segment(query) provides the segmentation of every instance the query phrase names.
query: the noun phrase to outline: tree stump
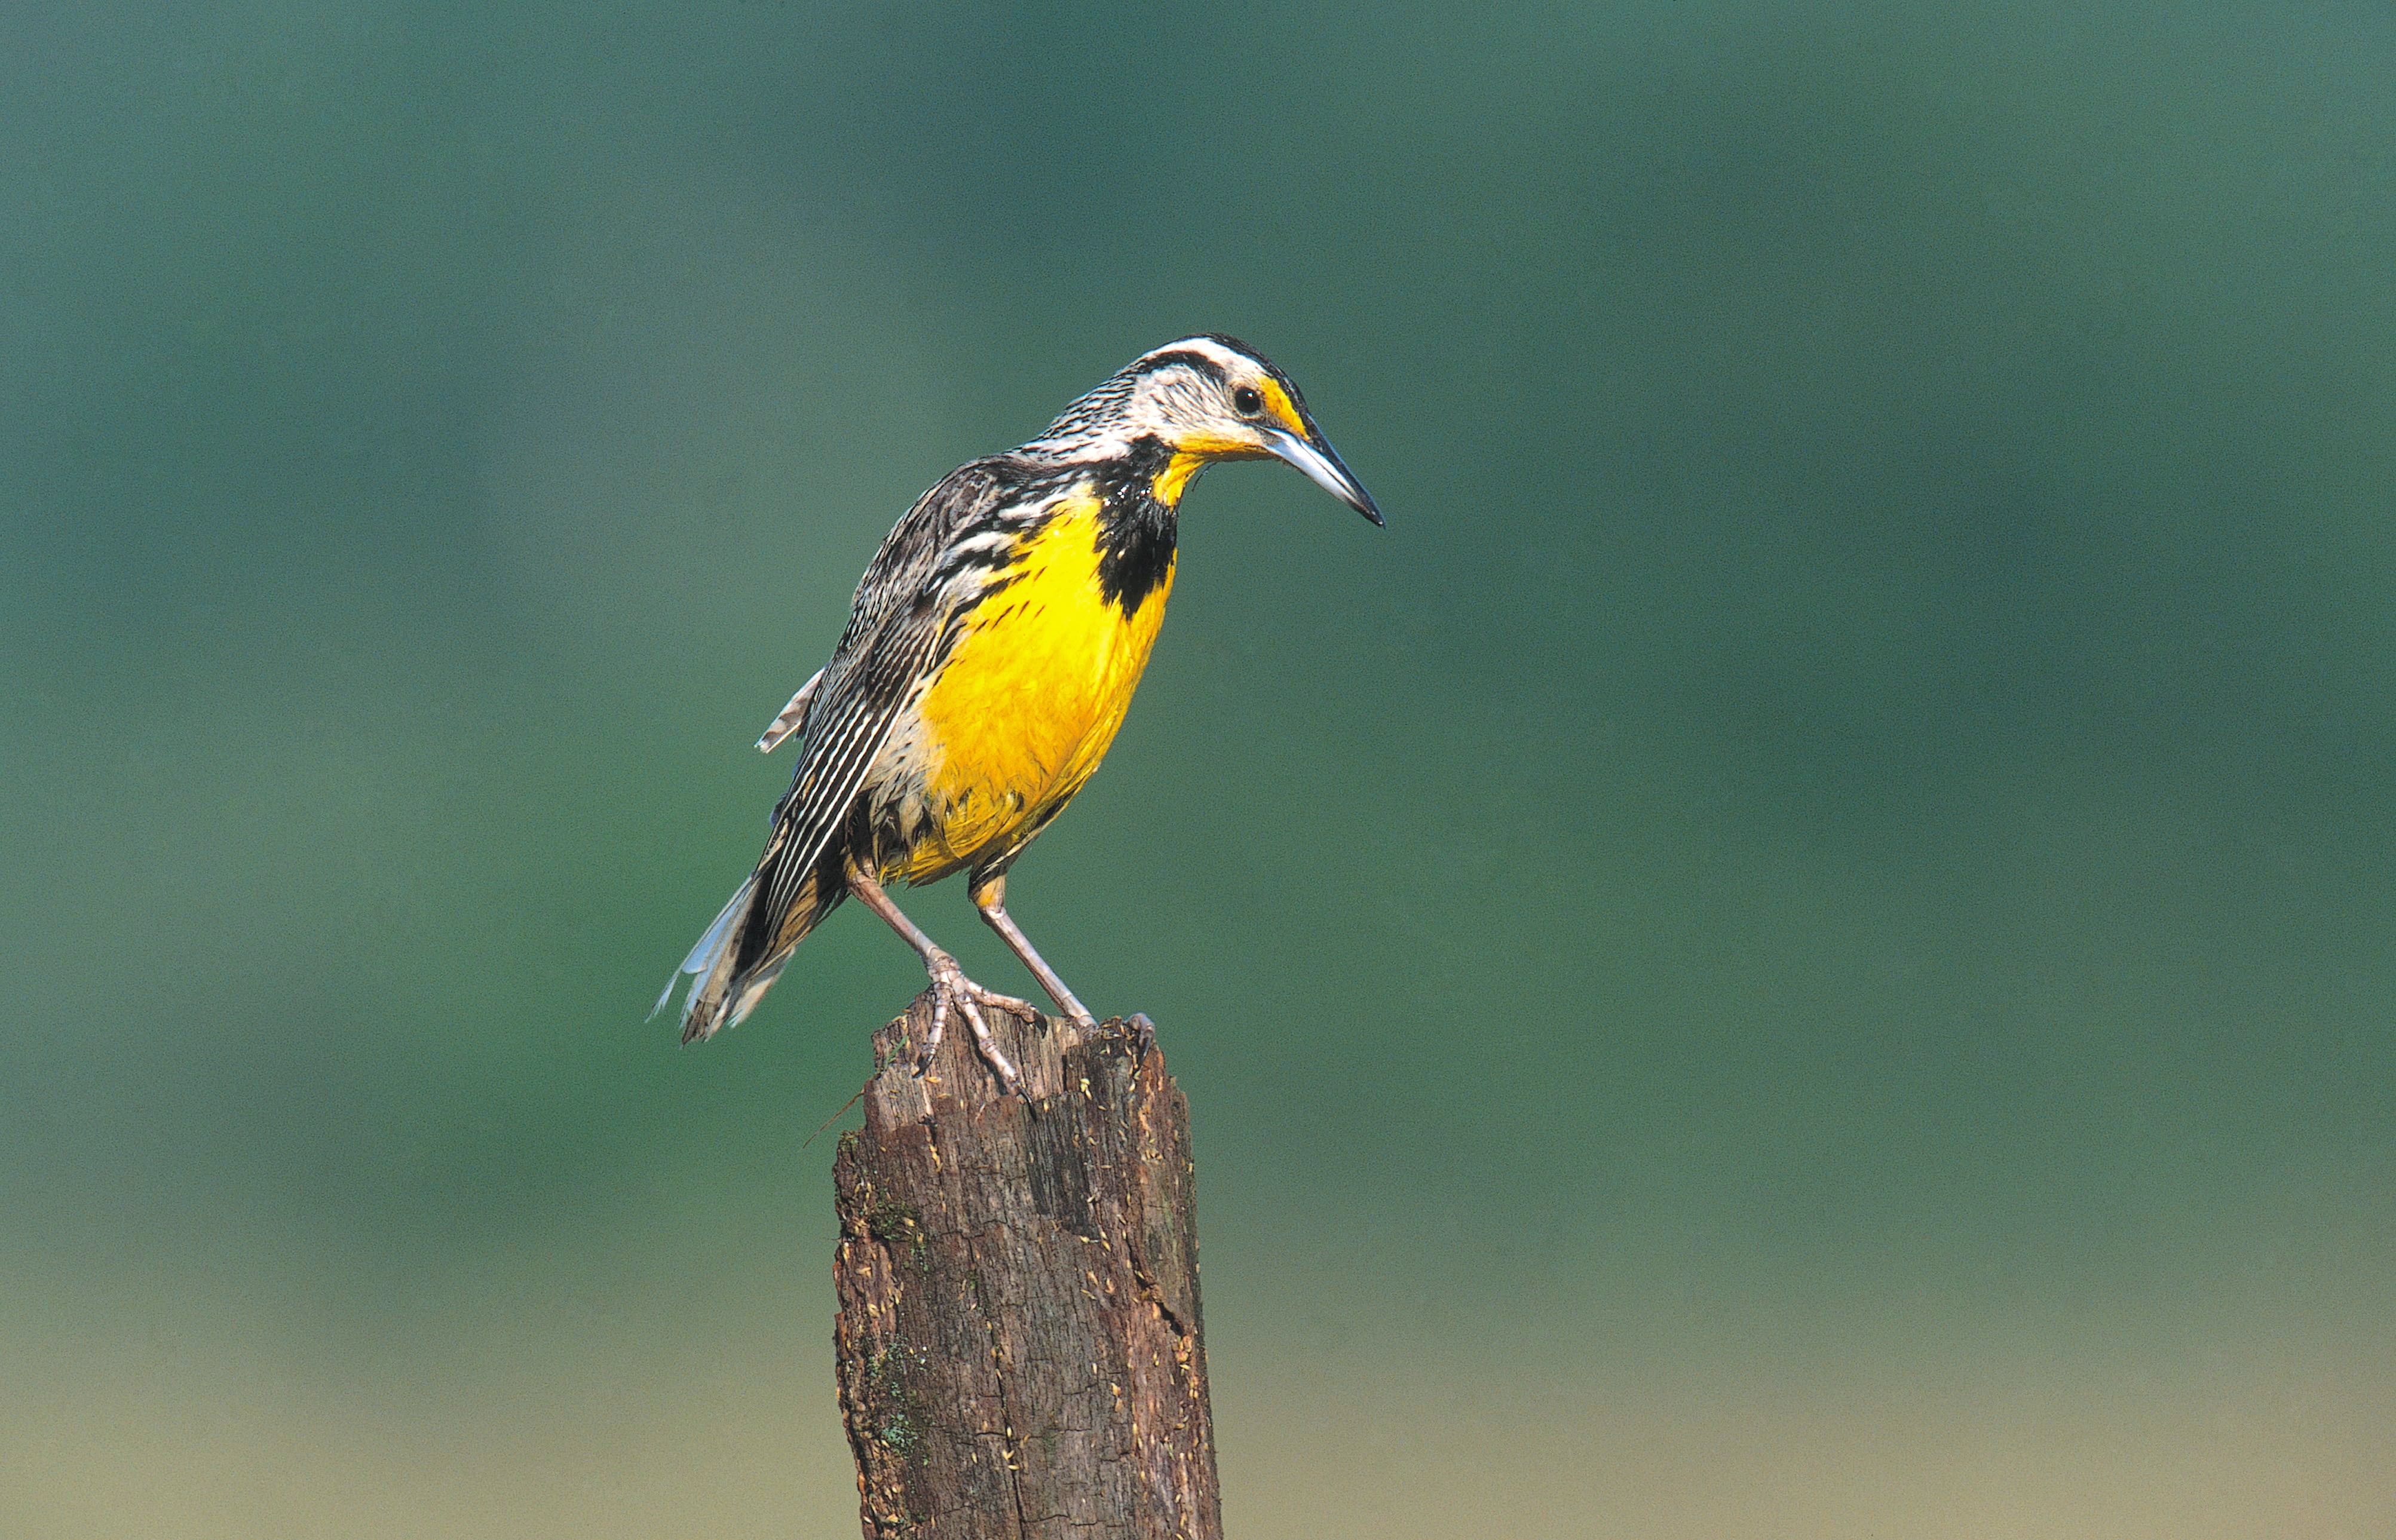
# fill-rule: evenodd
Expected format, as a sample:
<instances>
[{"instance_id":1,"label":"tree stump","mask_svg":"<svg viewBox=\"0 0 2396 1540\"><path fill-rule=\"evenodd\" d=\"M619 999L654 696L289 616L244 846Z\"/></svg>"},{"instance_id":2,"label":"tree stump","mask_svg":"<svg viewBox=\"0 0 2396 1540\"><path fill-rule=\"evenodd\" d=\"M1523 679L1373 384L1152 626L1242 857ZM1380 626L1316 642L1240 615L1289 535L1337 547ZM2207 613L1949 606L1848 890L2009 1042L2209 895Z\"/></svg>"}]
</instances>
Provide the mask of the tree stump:
<instances>
[{"instance_id":1,"label":"tree stump","mask_svg":"<svg viewBox=\"0 0 2396 1540\"><path fill-rule=\"evenodd\" d=\"M1143 1018L1107 1022L1089 1034L1053 1017L1032 1026L986 1011L1032 1103L1005 1095L975 1052L967 1024L952 1017L930 1073L918 1079L912 1066L930 1016L928 994L874 1037L877 1072L864 1093L865 1127L842 1138L833 1171L839 1214L836 1351L841 1409L857 1462L866 1540L1221 1540L1219 1507L1203 1342L1188 1110Z\"/></svg>"}]
</instances>

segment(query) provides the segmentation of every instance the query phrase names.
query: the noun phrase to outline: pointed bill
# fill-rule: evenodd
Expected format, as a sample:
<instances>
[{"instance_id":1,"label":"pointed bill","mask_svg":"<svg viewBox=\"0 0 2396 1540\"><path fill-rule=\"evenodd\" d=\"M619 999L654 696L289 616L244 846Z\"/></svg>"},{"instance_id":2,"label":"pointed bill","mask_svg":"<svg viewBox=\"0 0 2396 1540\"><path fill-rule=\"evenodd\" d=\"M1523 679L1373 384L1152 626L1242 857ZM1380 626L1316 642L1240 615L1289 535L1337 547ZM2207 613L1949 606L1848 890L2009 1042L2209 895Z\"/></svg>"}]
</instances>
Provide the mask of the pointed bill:
<instances>
[{"instance_id":1,"label":"pointed bill","mask_svg":"<svg viewBox=\"0 0 2396 1540\"><path fill-rule=\"evenodd\" d=\"M1371 497L1326 443L1311 442L1284 429L1269 429L1265 436L1272 452L1308 475L1311 479L1378 526L1385 524Z\"/></svg>"}]
</instances>

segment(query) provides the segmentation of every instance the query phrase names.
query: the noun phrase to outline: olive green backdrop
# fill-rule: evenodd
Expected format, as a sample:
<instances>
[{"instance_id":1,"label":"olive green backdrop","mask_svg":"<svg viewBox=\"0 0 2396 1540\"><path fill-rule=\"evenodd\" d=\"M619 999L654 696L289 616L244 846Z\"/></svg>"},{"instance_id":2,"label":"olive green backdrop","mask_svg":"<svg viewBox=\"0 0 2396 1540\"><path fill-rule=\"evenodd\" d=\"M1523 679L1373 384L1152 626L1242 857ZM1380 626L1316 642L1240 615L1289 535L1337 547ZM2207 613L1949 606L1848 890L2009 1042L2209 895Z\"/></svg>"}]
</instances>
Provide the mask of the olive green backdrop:
<instances>
[{"instance_id":1,"label":"olive green backdrop","mask_svg":"<svg viewBox=\"0 0 2396 1540\"><path fill-rule=\"evenodd\" d=\"M1218 469L1186 502L1178 591L1144 691L1102 777L1017 870L1017 912L1094 1006L1151 1012L1193 1107L1226 1512L1240 1537L2385 1535L2396 1531L2396 13L2376 3L1210 7L287 4L20 8L0 48L0 1533L20 1537L854 1535L857 1518L830 1376L831 1135L804 1144L869 1070L867 1037L922 981L906 949L858 912L813 938L750 1025L700 1050L642 1014L753 854L789 766L746 746L837 637L856 575L893 517L952 464L1017 441L1137 352L1195 329L1233 331L1284 364L1391 518L1377 533L1282 467ZM952 885L917 894L916 913L993 984L1018 980Z\"/></svg>"}]
</instances>

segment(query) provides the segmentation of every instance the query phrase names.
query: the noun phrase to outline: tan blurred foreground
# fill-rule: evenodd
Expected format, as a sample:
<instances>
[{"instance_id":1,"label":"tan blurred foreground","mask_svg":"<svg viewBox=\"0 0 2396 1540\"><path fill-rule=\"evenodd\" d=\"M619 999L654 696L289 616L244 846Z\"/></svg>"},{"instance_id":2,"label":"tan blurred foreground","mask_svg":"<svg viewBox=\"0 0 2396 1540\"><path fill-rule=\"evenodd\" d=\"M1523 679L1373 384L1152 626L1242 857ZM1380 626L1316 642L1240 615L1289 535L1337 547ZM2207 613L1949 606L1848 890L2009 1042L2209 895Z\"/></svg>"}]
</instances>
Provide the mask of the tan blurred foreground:
<instances>
[{"instance_id":1,"label":"tan blurred foreground","mask_svg":"<svg viewBox=\"0 0 2396 1540\"><path fill-rule=\"evenodd\" d=\"M1922 1341L1865 1355L1830 1374L1720 1357L1671 1368L1606 1369L1567 1342L1547 1362L1524 1353L1517 1394L1497 1393L1502 1365L1375 1364L1378 1349L1274 1342L1245 1301L1240 1315L1218 1305L1218 1412L1228 1520L1249 1540L1640 1535L2128 1537L2386 1536L2396 1520L2396 1360L2385 1337L2272 1351L2276 1323L2197 1352L1991 1362ZM15 1540L272 1540L275 1537L787 1535L845 1539L856 1533L853 1475L832 1398L828 1302L819 1278L745 1268L699 1310L676 1309L667 1289L596 1307L569 1289L507 1283L478 1323L449 1308L413 1328L441 1340L345 1358L334 1321L282 1300L273 1321L186 1295L178 1316L105 1322L105 1308L0 1294L0 1531Z\"/></svg>"}]
</instances>

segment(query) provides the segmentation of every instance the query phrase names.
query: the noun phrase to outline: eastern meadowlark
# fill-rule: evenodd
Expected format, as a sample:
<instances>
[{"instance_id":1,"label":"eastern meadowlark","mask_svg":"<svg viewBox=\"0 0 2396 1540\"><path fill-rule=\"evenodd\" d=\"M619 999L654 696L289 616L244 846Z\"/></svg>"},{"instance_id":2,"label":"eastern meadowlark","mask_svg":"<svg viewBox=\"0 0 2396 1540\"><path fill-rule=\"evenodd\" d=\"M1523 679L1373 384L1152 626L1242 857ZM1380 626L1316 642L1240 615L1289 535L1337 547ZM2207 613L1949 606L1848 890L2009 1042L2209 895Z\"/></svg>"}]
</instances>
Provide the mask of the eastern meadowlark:
<instances>
[{"instance_id":1,"label":"eastern meadowlark","mask_svg":"<svg viewBox=\"0 0 2396 1540\"><path fill-rule=\"evenodd\" d=\"M971 902L1063 1011L1086 1028L1094 1019L1005 912L1007 870L1094 774L1125 714L1163 617L1174 576L1178 503L1203 470L1216 460L1278 457L1379 525L1376 504L1322 436L1295 385L1274 365L1237 340L1212 335L1183 339L1145 354L1068 407L1043 433L1015 450L969 462L937 484L898 522L867 568L832 660L798 691L755 746L764 752L794 737L802 744L792 787L775 807L764 855L668 983L660 1011L686 973L685 1042L738 1024L754 1008L803 939L845 896L856 895L917 950L935 988L934 1016L920 1063L928 1064L952 1007L970 1026L982 1056L1010 1091L1018 1085L982 1014L984 1006L1031 1016L1029 1003L982 988L893 903L883 885L901 878L913 886L965 870Z\"/></svg>"}]
</instances>

